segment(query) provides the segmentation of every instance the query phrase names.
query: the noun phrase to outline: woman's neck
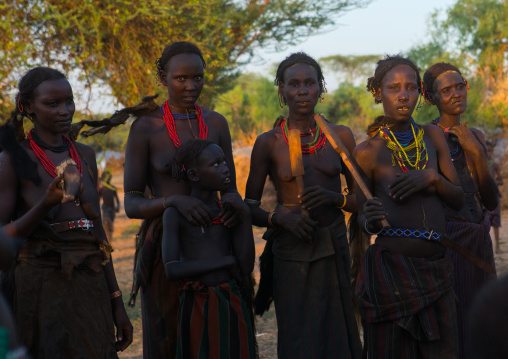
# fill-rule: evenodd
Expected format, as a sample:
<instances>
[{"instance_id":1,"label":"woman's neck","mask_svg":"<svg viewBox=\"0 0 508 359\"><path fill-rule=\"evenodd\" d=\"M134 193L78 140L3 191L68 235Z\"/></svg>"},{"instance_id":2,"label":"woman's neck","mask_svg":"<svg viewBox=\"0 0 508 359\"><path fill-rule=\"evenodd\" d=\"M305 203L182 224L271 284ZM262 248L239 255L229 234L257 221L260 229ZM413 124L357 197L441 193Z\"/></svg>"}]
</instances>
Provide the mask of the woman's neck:
<instances>
[{"instance_id":1,"label":"woman's neck","mask_svg":"<svg viewBox=\"0 0 508 359\"><path fill-rule=\"evenodd\" d=\"M295 114L291 114L290 112L288 119L288 126L292 129L298 129L303 133L308 131L315 127L315 122L313 117L313 113L307 115Z\"/></svg>"},{"instance_id":2,"label":"woman's neck","mask_svg":"<svg viewBox=\"0 0 508 359\"><path fill-rule=\"evenodd\" d=\"M63 138L61 133L56 133L48 131L46 131L42 129L38 126L34 125L34 129L38 136L46 145L53 146L58 146L63 144Z\"/></svg>"},{"instance_id":3,"label":"woman's neck","mask_svg":"<svg viewBox=\"0 0 508 359\"><path fill-rule=\"evenodd\" d=\"M460 124L460 114L456 115L452 115L444 113L440 113L440 117L439 117L438 121L443 127L448 128L452 127L456 125Z\"/></svg>"},{"instance_id":4,"label":"woman's neck","mask_svg":"<svg viewBox=\"0 0 508 359\"><path fill-rule=\"evenodd\" d=\"M172 113L181 113L183 114L196 111L195 110L195 105L191 105L193 106L187 108L183 107L179 107L171 104L168 102L168 105Z\"/></svg>"},{"instance_id":5,"label":"woman's neck","mask_svg":"<svg viewBox=\"0 0 508 359\"><path fill-rule=\"evenodd\" d=\"M208 190L200 189L195 186L194 185L191 191L191 196L200 200L206 204L209 204L213 202L216 197L217 191L212 191Z\"/></svg>"},{"instance_id":6,"label":"woman's neck","mask_svg":"<svg viewBox=\"0 0 508 359\"><path fill-rule=\"evenodd\" d=\"M393 132L406 132L410 130L411 130L412 119L411 116L408 120L404 120L393 122L393 124L389 125L390 130Z\"/></svg>"}]
</instances>

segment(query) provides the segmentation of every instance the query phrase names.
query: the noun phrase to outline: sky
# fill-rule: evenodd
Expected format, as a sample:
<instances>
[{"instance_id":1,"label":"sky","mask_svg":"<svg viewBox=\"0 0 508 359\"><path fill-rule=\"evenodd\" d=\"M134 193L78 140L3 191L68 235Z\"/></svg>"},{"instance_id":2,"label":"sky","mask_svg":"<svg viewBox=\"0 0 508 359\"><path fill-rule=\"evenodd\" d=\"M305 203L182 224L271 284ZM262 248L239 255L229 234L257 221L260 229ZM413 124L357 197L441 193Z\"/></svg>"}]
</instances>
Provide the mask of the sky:
<instances>
[{"instance_id":1,"label":"sky","mask_svg":"<svg viewBox=\"0 0 508 359\"><path fill-rule=\"evenodd\" d=\"M454 4L457 0L373 0L368 6L348 12L334 20L338 26L332 31L302 39L301 43L278 52L255 51L261 59L256 59L253 63L243 66L242 72L256 72L271 77L273 63L278 63L292 52L303 51L317 59L333 55L393 54L409 50L412 46L425 41L430 14L436 10L444 13L447 8ZM114 105L114 101L106 96L102 95L97 99L93 99L92 112L112 112L117 109ZM324 72L328 90L333 92L337 87L337 82L333 75L328 75ZM78 108L85 107L80 105L78 97Z\"/></svg>"}]
</instances>

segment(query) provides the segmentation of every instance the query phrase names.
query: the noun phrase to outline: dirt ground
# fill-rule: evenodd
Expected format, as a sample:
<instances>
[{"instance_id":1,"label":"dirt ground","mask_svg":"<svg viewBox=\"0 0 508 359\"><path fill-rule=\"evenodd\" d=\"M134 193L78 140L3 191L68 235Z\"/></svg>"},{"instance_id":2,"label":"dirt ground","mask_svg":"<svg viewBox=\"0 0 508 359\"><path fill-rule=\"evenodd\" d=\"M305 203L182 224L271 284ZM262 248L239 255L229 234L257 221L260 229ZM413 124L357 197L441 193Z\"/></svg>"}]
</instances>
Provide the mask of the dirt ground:
<instances>
[{"instance_id":1,"label":"dirt ground","mask_svg":"<svg viewBox=\"0 0 508 359\"><path fill-rule=\"evenodd\" d=\"M119 196L121 200L121 209L115 221L115 228L112 243L115 250L113 254L115 269L120 288L124 294L123 298L126 306L127 304L132 284L132 275L135 237L141 221L127 218L123 209L123 194L122 179L120 175L113 176L113 183L119 188ZM277 329L274 310L272 305L271 310L262 317L257 320L257 338L260 351L260 358L267 359L276 358ZM131 358L142 359L142 329L140 304L138 300L134 308L127 307L128 314L134 327L134 340L130 347L124 352L119 355L120 358ZM500 228L501 247L502 253L495 255L498 277L508 273L508 226ZM258 228L254 228L255 241L256 245L256 255L258 256L262 253L264 246L264 241L262 238L263 230ZM508 211L504 211L502 215L502 223L508 223ZM257 260L256 262L256 275L258 275Z\"/></svg>"}]
</instances>

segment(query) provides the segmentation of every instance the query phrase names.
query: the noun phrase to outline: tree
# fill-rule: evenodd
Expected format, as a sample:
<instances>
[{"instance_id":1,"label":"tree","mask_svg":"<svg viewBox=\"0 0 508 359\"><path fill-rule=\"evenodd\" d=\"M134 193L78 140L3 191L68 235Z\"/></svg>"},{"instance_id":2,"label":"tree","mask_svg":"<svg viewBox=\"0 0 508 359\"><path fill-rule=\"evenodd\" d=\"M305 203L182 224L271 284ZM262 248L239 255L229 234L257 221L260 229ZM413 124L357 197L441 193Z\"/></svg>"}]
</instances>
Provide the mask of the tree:
<instances>
[{"instance_id":1,"label":"tree","mask_svg":"<svg viewBox=\"0 0 508 359\"><path fill-rule=\"evenodd\" d=\"M173 41L186 40L196 43L202 49L207 65L207 94L214 94L230 85L237 65L248 61L258 47L279 49L321 30L330 29L334 22L332 17L366 4L371 0L182 0L146 0L142 1L122 0L83 0L77 7L74 0L5 0L4 5L0 6L0 100L5 101L6 95L14 86L21 73L34 65L46 65L61 68L67 72L76 71L89 90L98 84L111 86L113 96L124 105L132 104L144 96L156 92L154 61L160 56L165 45Z\"/></svg>"},{"instance_id":2,"label":"tree","mask_svg":"<svg viewBox=\"0 0 508 359\"><path fill-rule=\"evenodd\" d=\"M346 82L352 84L357 84L373 74L376 62L383 58L381 55L335 55L333 56L326 57L319 59L323 64L335 73L339 74L342 81L338 82Z\"/></svg>"}]
</instances>

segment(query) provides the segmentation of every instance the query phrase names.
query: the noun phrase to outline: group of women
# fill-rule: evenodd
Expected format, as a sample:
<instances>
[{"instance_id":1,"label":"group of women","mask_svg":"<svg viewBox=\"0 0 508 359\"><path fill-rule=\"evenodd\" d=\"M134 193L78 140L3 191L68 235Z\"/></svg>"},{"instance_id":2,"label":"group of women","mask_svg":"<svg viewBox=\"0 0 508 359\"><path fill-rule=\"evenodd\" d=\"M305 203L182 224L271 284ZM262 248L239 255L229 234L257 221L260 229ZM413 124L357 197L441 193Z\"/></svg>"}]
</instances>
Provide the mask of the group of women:
<instances>
[{"instance_id":1,"label":"group of women","mask_svg":"<svg viewBox=\"0 0 508 359\"><path fill-rule=\"evenodd\" d=\"M328 124L354 158L373 199L357 189L350 169L337 153L314 118L315 107L326 91L321 65L304 53L295 53L286 58L278 67L275 81L281 106L288 106L288 116L277 119L273 129L259 135L253 148L245 201L250 208L252 224L268 228L265 237L272 267L262 280L271 280L278 328L278 357L283 358L362 358L362 345L354 313L351 289L351 258L343 211L358 212L358 221L352 224L362 229L349 238L355 244L352 258L358 269L355 294L364 332L363 351L371 358L467 358L467 313L470 300L483 284L495 275L492 248L482 208L493 209L497 206L496 186L488 170L483 133L459 122L467 103L467 83L454 65L439 63L426 70L422 83L418 67L408 58L393 55L380 60L366 87L385 111L368 129L369 139L357 146L350 128ZM93 150L67 136L75 110L71 86L60 72L47 68L33 68L20 80L16 111L11 119L19 144L8 143L0 156L0 216L4 233L23 242L13 272L12 303L20 340L34 358L114 358L132 342L132 331L115 278L110 247L101 224L97 186L97 169ZM221 195L221 223L232 228L240 219L228 201L234 201L237 195L231 139L226 118L197 104L204 82L205 61L198 47L186 41L167 45L157 63L157 76L169 95L161 106L133 121L126 148L124 184L126 215L145 220L137 240L133 299L140 288L143 322L143 350L145 358L172 358L177 354L178 283L167 280L161 253L163 229L162 215L171 206L189 222L202 228L211 225L214 215L207 204L190 195L189 185L172 177L172 162L179 146L192 138L207 139L222 148L232 183ZM80 193L71 201L60 184L66 175L57 173L58 164L70 158L81 175ZM300 131L303 192L292 170L289 133L293 128ZM421 96L439 109L439 118L419 126L411 118ZM270 213L261 209L260 202L267 175L277 190L277 206ZM23 116L32 120L34 128L24 138ZM374 244L365 250L365 235L378 234ZM347 190L343 193L340 174L345 176ZM28 162L34 164L30 172L21 170Z\"/></svg>"}]
</instances>

